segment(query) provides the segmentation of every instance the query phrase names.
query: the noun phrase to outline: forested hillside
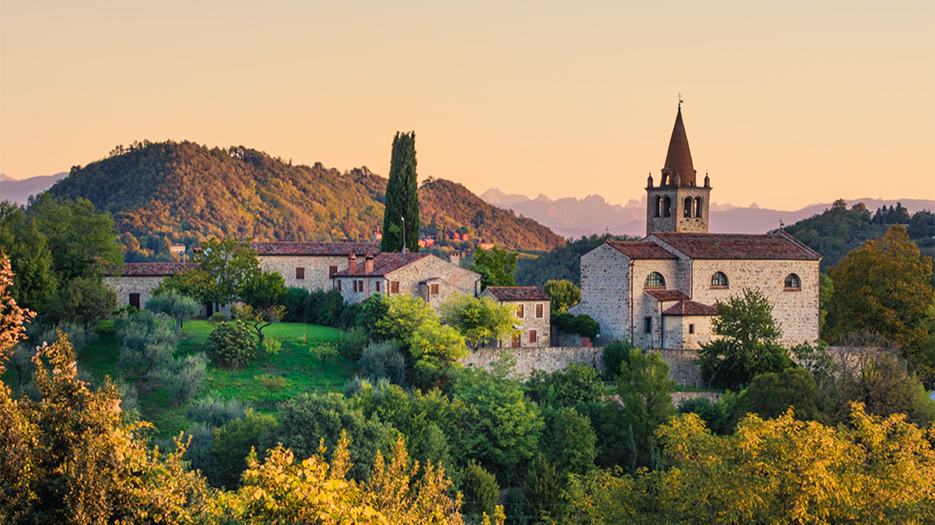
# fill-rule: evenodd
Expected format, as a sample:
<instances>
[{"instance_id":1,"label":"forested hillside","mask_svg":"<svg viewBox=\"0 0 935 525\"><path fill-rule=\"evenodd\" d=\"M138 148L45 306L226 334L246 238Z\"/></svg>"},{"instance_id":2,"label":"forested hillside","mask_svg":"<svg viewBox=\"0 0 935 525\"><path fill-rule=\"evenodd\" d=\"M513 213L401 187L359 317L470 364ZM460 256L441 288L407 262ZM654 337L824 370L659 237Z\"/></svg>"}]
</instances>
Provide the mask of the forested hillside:
<instances>
[{"instance_id":1,"label":"forested hillside","mask_svg":"<svg viewBox=\"0 0 935 525\"><path fill-rule=\"evenodd\" d=\"M845 201L839 200L830 209L785 227L785 231L798 239L822 255L821 268L823 272L836 265L852 250L860 246L868 239L872 239L882 236L892 224L903 224L908 225L909 236L919 247L923 255L935 255L935 241L932 237L935 226L935 217L931 212L923 210L911 215L899 204L888 209L884 207L872 212L861 203L856 203L849 210Z\"/></svg>"},{"instance_id":2,"label":"forested hillside","mask_svg":"<svg viewBox=\"0 0 935 525\"><path fill-rule=\"evenodd\" d=\"M48 190L55 195L70 198L83 197L113 217L129 260L151 260L169 256L169 243L182 242L189 246L211 237L232 237L248 240L269 240L300 241L369 240L372 232L379 231L383 220L386 179L370 172L365 166L342 173L319 163L312 166L297 165L242 146L211 149L188 141L155 143L146 142L116 147L106 159L73 168L68 176ZM425 201L423 225L435 220L445 226L466 226L496 244L511 248L549 249L564 241L531 219L520 219L486 204L461 186L445 181L435 181L419 193ZM438 196L435 187L446 189ZM448 191L453 187L464 191Z\"/></svg>"},{"instance_id":3,"label":"forested hillside","mask_svg":"<svg viewBox=\"0 0 935 525\"><path fill-rule=\"evenodd\" d=\"M420 219L429 231L437 230L451 230L463 226L470 228L472 237L484 239L501 247L522 250L548 250L565 244L565 240L546 227L532 219L515 216L511 213L487 204L461 184L441 179L430 179L423 184L419 191L420 205Z\"/></svg>"}]
</instances>

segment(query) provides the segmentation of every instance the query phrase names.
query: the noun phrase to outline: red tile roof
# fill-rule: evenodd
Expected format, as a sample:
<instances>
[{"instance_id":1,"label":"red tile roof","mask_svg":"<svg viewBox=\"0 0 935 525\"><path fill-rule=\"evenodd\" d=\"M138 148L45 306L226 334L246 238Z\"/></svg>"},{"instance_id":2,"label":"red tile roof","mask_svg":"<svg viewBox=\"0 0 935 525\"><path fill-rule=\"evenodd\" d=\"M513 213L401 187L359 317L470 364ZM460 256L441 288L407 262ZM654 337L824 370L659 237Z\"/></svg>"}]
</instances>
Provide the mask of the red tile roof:
<instances>
[{"instance_id":1,"label":"red tile roof","mask_svg":"<svg viewBox=\"0 0 935 525\"><path fill-rule=\"evenodd\" d=\"M548 301L551 299L542 290L534 286L526 286L504 287L490 286L485 290L489 290L494 297L501 302L506 301Z\"/></svg>"},{"instance_id":2,"label":"red tile roof","mask_svg":"<svg viewBox=\"0 0 935 525\"><path fill-rule=\"evenodd\" d=\"M632 259L677 259L678 257L663 248L657 244L646 241L608 241L607 244Z\"/></svg>"},{"instance_id":3,"label":"red tile roof","mask_svg":"<svg viewBox=\"0 0 935 525\"><path fill-rule=\"evenodd\" d=\"M352 254L361 255L377 255L380 251L379 243L363 242L252 242L251 246L260 256L283 255L348 255Z\"/></svg>"},{"instance_id":4,"label":"red tile roof","mask_svg":"<svg viewBox=\"0 0 935 525\"><path fill-rule=\"evenodd\" d=\"M679 175L681 186L695 186L695 173L687 137L680 109L679 107L674 127L672 132L665 162L664 169L671 172L667 185L673 185L675 174Z\"/></svg>"},{"instance_id":5,"label":"red tile roof","mask_svg":"<svg viewBox=\"0 0 935 525\"><path fill-rule=\"evenodd\" d=\"M660 301L681 301L690 299L690 297L681 291L675 290L646 290L645 292Z\"/></svg>"},{"instance_id":6,"label":"red tile roof","mask_svg":"<svg viewBox=\"0 0 935 525\"><path fill-rule=\"evenodd\" d=\"M427 253L402 253L395 252L391 253L380 253L375 256L373 260L373 271L369 273L365 272L365 260L357 259L357 270L351 273L349 269L335 273L332 277L381 276L401 268L431 255Z\"/></svg>"},{"instance_id":7,"label":"red tile roof","mask_svg":"<svg viewBox=\"0 0 935 525\"><path fill-rule=\"evenodd\" d=\"M123 272L119 275L124 277L139 276L170 276L182 271L198 267L199 263L161 262L153 263L124 263Z\"/></svg>"},{"instance_id":8,"label":"red tile roof","mask_svg":"<svg viewBox=\"0 0 935 525\"><path fill-rule=\"evenodd\" d=\"M709 316L718 315L717 308L689 300L679 301L679 302L663 311L663 315L680 316Z\"/></svg>"},{"instance_id":9,"label":"red tile roof","mask_svg":"<svg viewBox=\"0 0 935 525\"><path fill-rule=\"evenodd\" d=\"M657 233L652 234L650 238L655 237L693 259L724 260L732 259L745 260L821 260L821 255L784 233L755 235L747 234L701 234L679 233Z\"/></svg>"}]
</instances>

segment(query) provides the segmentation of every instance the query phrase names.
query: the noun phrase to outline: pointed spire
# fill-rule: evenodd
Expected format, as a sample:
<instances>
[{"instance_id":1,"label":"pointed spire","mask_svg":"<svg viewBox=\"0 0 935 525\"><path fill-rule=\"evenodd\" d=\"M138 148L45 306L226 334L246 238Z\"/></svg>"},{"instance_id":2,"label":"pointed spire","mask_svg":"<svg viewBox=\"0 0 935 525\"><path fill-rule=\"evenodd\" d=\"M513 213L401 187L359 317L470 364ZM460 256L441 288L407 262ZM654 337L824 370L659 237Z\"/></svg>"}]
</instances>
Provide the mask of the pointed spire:
<instances>
[{"instance_id":1,"label":"pointed spire","mask_svg":"<svg viewBox=\"0 0 935 525\"><path fill-rule=\"evenodd\" d=\"M680 103L673 131L671 136L663 172L669 174L668 178L670 181L674 178L675 174L679 175L680 185L685 186L691 186L695 185L695 172L693 165L687 137L681 114Z\"/></svg>"}]
</instances>

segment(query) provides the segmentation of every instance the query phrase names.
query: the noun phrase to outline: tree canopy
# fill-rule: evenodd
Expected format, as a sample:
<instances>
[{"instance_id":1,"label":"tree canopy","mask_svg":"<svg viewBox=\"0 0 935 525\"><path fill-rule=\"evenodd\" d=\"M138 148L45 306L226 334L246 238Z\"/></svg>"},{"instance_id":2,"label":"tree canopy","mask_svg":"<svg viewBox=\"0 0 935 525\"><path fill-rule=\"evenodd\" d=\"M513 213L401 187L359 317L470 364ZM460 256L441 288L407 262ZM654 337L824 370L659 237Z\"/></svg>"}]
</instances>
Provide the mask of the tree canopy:
<instances>
[{"instance_id":1,"label":"tree canopy","mask_svg":"<svg viewBox=\"0 0 935 525\"><path fill-rule=\"evenodd\" d=\"M481 275L481 283L483 288L490 286L516 286L514 279L514 275L516 268L518 255L495 246L489 251L482 249L477 250L474 256L474 260L471 270Z\"/></svg>"}]
</instances>

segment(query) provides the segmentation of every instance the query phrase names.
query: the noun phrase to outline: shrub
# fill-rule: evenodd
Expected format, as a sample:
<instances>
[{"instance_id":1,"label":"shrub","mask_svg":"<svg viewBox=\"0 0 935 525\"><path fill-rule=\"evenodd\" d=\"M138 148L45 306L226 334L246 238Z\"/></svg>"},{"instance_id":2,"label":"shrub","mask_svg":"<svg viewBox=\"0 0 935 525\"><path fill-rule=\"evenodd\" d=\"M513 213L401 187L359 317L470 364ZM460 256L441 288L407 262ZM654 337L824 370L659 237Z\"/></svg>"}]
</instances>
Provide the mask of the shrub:
<instances>
[{"instance_id":1,"label":"shrub","mask_svg":"<svg viewBox=\"0 0 935 525\"><path fill-rule=\"evenodd\" d=\"M269 357L268 366L271 366L272 359L281 352L282 346L281 342L278 340L270 338L271 339L264 339L260 346L263 352Z\"/></svg>"},{"instance_id":2,"label":"shrub","mask_svg":"<svg viewBox=\"0 0 935 525\"><path fill-rule=\"evenodd\" d=\"M499 498L499 486L494 475L488 472L472 460L464 469L461 488L464 495L464 503L462 507L462 513L468 516L479 516L485 512L489 517L493 515L496 504Z\"/></svg>"},{"instance_id":3,"label":"shrub","mask_svg":"<svg viewBox=\"0 0 935 525\"><path fill-rule=\"evenodd\" d=\"M172 356L178 346L178 337L175 331L173 320L162 314L156 314L146 311L141 311L137 314L116 321L117 333L117 342L119 346L119 356L117 367L139 375L141 380L147 379L158 370L171 366L172 362Z\"/></svg>"},{"instance_id":4,"label":"shrub","mask_svg":"<svg viewBox=\"0 0 935 525\"><path fill-rule=\"evenodd\" d=\"M306 289L298 287L289 287L281 298L281 301L286 310L283 319L284 322L306 322L306 305L308 301L309 293Z\"/></svg>"},{"instance_id":5,"label":"shrub","mask_svg":"<svg viewBox=\"0 0 935 525\"><path fill-rule=\"evenodd\" d=\"M572 473L582 475L595 467L595 460L597 456L596 435L587 417L580 414L573 408L560 408L554 413L547 437L547 456L562 474Z\"/></svg>"},{"instance_id":6,"label":"shrub","mask_svg":"<svg viewBox=\"0 0 935 525\"><path fill-rule=\"evenodd\" d=\"M169 395L169 400L175 403L186 403L202 391L208 360L204 353L200 353L173 360L169 365L159 369L152 375L167 388Z\"/></svg>"},{"instance_id":7,"label":"shrub","mask_svg":"<svg viewBox=\"0 0 935 525\"><path fill-rule=\"evenodd\" d=\"M137 389L134 385L129 383L124 378L117 378L115 384L120 394L121 400L120 407L123 412L128 413L136 411L139 412L140 408Z\"/></svg>"},{"instance_id":8,"label":"shrub","mask_svg":"<svg viewBox=\"0 0 935 525\"><path fill-rule=\"evenodd\" d=\"M340 343L339 347L340 353L349 359L356 361L361 358L364 349L368 343L368 338L365 329L358 326L347 331Z\"/></svg>"},{"instance_id":9,"label":"shrub","mask_svg":"<svg viewBox=\"0 0 935 525\"><path fill-rule=\"evenodd\" d=\"M215 326L221 323L229 321L230 319L228 316L219 312L214 314L208 319L209 323Z\"/></svg>"},{"instance_id":10,"label":"shrub","mask_svg":"<svg viewBox=\"0 0 935 525\"><path fill-rule=\"evenodd\" d=\"M555 466L540 454L531 462L524 486L525 495L533 516L559 518L563 515L562 494L564 484Z\"/></svg>"},{"instance_id":11,"label":"shrub","mask_svg":"<svg viewBox=\"0 0 935 525\"><path fill-rule=\"evenodd\" d=\"M615 340L605 347L602 354L602 358L605 369L604 376L607 381L612 381L620 371L620 365L625 362L629 364L630 351L634 348L628 341Z\"/></svg>"},{"instance_id":12,"label":"shrub","mask_svg":"<svg viewBox=\"0 0 935 525\"><path fill-rule=\"evenodd\" d=\"M346 398L353 398L366 389L372 389L373 385L368 378L357 375L356 374L353 379L349 380L343 387L342 392Z\"/></svg>"},{"instance_id":13,"label":"shrub","mask_svg":"<svg viewBox=\"0 0 935 525\"><path fill-rule=\"evenodd\" d=\"M248 363L254 359L257 346L257 338L253 330L246 324L239 320L219 324L211 333L209 337L212 348L220 359L235 369Z\"/></svg>"},{"instance_id":14,"label":"shrub","mask_svg":"<svg viewBox=\"0 0 935 525\"><path fill-rule=\"evenodd\" d=\"M362 371L374 381L382 377L386 378L395 384L405 385L406 367L405 360L398 346L392 342L384 342L382 343L371 343L364 349L362 357L359 361Z\"/></svg>"},{"instance_id":15,"label":"shrub","mask_svg":"<svg viewBox=\"0 0 935 525\"><path fill-rule=\"evenodd\" d=\"M76 354L79 354L96 341L98 337L96 332L87 329L80 325L68 322L61 322L56 325L48 328L43 332L35 346L40 346L43 341L53 345L58 339L58 333L61 332L66 335Z\"/></svg>"},{"instance_id":16,"label":"shrub","mask_svg":"<svg viewBox=\"0 0 935 525\"><path fill-rule=\"evenodd\" d=\"M600 332L600 324L592 318L586 314L576 315L565 313L559 313L552 316L552 323L555 327L564 332L574 334L594 340Z\"/></svg>"},{"instance_id":17,"label":"shrub","mask_svg":"<svg viewBox=\"0 0 935 525\"><path fill-rule=\"evenodd\" d=\"M273 376L269 374L264 374L260 375L256 375L253 379L259 383L263 387L272 392L275 391L279 391L285 388L286 384L286 379L281 376Z\"/></svg>"},{"instance_id":18,"label":"shrub","mask_svg":"<svg viewBox=\"0 0 935 525\"><path fill-rule=\"evenodd\" d=\"M204 423L212 427L220 427L232 420L243 417L246 412L251 406L238 399L229 399L217 398L209 394L203 399L195 402L190 405L186 416L197 422Z\"/></svg>"},{"instance_id":19,"label":"shrub","mask_svg":"<svg viewBox=\"0 0 935 525\"><path fill-rule=\"evenodd\" d=\"M539 370L534 370L525 385L526 395L541 405L551 405L557 407L566 407L573 406L579 403L588 403L599 402L603 396L603 385L597 372L590 367L569 363L563 370L549 373Z\"/></svg>"},{"instance_id":20,"label":"shrub","mask_svg":"<svg viewBox=\"0 0 935 525\"><path fill-rule=\"evenodd\" d=\"M363 311L363 306L359 303L346 303L344 306L337 322L335 326L339 328L347 330L358 326L359 319L362 311Z\"/></svg>"},{"instance_id":21,"label":"shrub","mask_svg":"<svg viewBox=\"0 0 935 525\"><path fill-rule=\"evenodd\" d=\"M218 487L219 468L212 451L214 444L214 437L210 426L202 422L194 422L189 428L183 438L183 443L190 438L189 444L183 459L190 462L190 468L201 472L212 486ZM160 445L160 450L164 449Z\"/></svg>"},{"instance_id":22,"label":"shrub","mask_svg":"<svg viewBox=\"0 0 935 525\"><path fill-rule=\"evenodd\" d=\"M754 413L763 419L772 419L783 415L791 406L794 410L794 418L803 422L812 420L826 423L825 418L819 409L819 390L813 375L803 368L790 368L778 373L767 373L756 376L747 388L738 395L733 416L735 423L749 413Z\"/></svg>"},{"instance_id":23,"label":"shrub","mask_svg":"<svg viewBox=\"0 0 935 525\"><path fill-rule=\"evenodd\" d=\"M202 309L202 305L195 299L172 290L154 296L146 302L145 306L146 310L156 313L163 313L175 320L177 333L181 333L184 321L191 319L199 315Z\"/></svg>"},{"instance_id":24,"label":"shrub","mask_svg":"<svg viewBox=\"0 0 935 525\"><path fill-rule=\"evenodd\" d=\"M327 358L339 356L339 351L337 346L331 343L325 342L321 342L309 348L309 352L314 358L318 358L322 364Z\"/></svg>"},{"instance_id":25,"label":"shrub","mask_svg":"<svg viewBox=\"0 0 935 525\"><path fill-rule=\"evenodd\" d=\"M328 291L320 290L315 290L310 293L307 299L306 308L309 323L327 326L336 326L344 309L344 300L340 293L335 290Z\"/></svg>"},{"instance_id":26,"label":"shrub","mask_svg":"<svg viewBox=\"0 0 935 525\"><path fill-rule=\"evenodd\" d=\"M213 431L214 441L212 449L212 454L219 470L215 485L229 489L233 489L239 486L242 472L247 469L246 458L253 448L258 447L260 438L268 429L274 427L276 422L272 416L254 413L252 409L246 412L243 418L236 419Z\"/></svg>"},{"instance_id":27,"label":"shrub","mask_svg":"<svg viewBox=\"0 0 935 525\"><path fill-rule=\"evenodd\" d=\"M728 391L720 397L716 403L712 403L706 396L683 401L678 408L679 414L693 413L697 415L705 422L705 426L717 435L728 435L733 433L733 427L732 416L737 395L732 392Z\"/></svg>"}]
</instances>

